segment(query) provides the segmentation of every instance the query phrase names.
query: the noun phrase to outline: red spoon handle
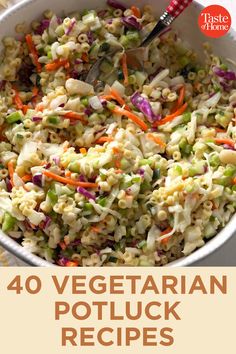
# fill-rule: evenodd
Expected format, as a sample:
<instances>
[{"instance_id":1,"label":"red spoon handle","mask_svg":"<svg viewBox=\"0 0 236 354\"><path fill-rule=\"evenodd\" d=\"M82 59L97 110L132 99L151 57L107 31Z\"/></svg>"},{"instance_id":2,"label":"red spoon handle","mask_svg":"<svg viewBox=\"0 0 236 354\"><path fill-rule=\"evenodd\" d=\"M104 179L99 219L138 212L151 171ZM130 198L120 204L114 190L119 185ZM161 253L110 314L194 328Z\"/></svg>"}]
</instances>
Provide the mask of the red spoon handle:
<instances>
[{"instance_id":1,"label":"red spoon handle","mask_svg":"<svg viewBox=\"0 0 236 354\"><path fill-rule=\"evenodd\" d=\"M171 0L170 4L169 5L166 10L172 17L177 18L183 11L186 8L191 4L193 0Z\"/></svg>"}]
</instances>

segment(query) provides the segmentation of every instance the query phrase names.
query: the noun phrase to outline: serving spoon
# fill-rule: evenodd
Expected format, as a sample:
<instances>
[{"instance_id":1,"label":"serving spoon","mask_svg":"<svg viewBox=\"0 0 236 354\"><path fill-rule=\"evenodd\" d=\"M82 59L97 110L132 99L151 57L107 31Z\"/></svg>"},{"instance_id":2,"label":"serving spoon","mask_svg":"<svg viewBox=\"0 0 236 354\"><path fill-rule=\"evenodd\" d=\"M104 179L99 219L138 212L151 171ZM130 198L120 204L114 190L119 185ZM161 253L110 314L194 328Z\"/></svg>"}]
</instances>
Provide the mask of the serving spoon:
<instances>
[{"instance_id":1,"label":"serving spoon","mask_svg":"<svg viewBox=\"0 0 236 354\"><path fill-rule=\"evenodd\" d=\"M143 41L139 47L131 49L125 51L126 55L127 65L135 69L140 70L143 68L143 63L147 57L148 52L147 50L149 46L154 40L157 37L172 24L172 23L192 2L194 0L172 0L168 6L153 29L149 34ZM85 81L90 84L92 84L96 81L99 76L100 72L100 66L107 57L102 57L97 60L95 64L90 69ZM120 50L116 49L109 53L111 55Z\"/></svg>"}]
</instances>

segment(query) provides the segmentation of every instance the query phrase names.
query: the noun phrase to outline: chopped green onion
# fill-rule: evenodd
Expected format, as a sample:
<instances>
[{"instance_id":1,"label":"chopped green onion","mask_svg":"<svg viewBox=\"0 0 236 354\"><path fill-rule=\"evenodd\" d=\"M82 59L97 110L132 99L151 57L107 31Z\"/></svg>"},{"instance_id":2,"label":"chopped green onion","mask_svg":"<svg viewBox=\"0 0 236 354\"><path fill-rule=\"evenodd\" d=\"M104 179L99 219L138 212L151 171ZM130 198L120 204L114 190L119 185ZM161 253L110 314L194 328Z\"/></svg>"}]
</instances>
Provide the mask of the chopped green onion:
<instances>
[{"instance_id":1,"label":"chopped green onion","mask_svg":"<svg viewBox=\"0 0 236 354\"><path fill-rule=\"evenodd\" d=\"M80 171L80 167L78 162L77 160L72 162L71 162L68 167L71 172L79 173Z\"/></svg>"},{"instance_id":2,"label":"chopped green onion","mask_svg":"<svg viewBox=\"0 0 236 354\"><path fill-rule=\"evenodd\" d=\"M16 222L16 220L10 213L6 212L5 213L3 219L2 230L3 232L7 232L12 230L13 229Z\"/></svg>"},{"instance_id":3,"label":"chopped green onion","mask_svg":"<svg viewBox=\"0 0 236 354\"><path fill-rule=\"evenodd\" d=\"M81 97L80 101L86 108L89 104L89 101L87 96L83 96L85 97Z\"/></svg>"},{"instance_id":4,"label":"chopped green onion","mask_svg":"<svg viewBox=\"0 0 236 354\"><path fill-rule=\"evenodd\" d=\"M220 69L227 71L228 70L228 66L225 64L221 64L220 67Z\"/></svg>"},{"instance_id":5,"label":"chopped green onion","mask_svg":"<svg viewBox=\"0 0 236 354\"><path fill-rule=\"evenodd\" d=\"M216 154L215 154L211 156L210 157L209 162L211 167L212 166L213 168L217 168L220 164L220 160L218 155Z\"/></svg>"},{"instance_id":6,"label":"chopped green onion","mask_svg":"<svg viewBox=\"0 0 236 354\"><path fill-rule=\"evenodd\" d=\"M47 52L47 57L50 59L52 59L52 52L50 51Z\"/></svg>"},{"instance_id":7,"label":"chopped green onion","mask_svg":"<svg viewBox=\"0 0 236 354\"><path fill-rule=\"evenodd\" d=\"M226 187L231 185L232 183L232 177L226 176L224 176L222 177L214 180L215 185L216 184L218 184Z\"/></svg>"},{"instance_id":8,"label":"chopped green onion","mask_svg":"<svg viewBox=\"0 0 236 354\"><path fill-rule=\"evenodd\" d=\"M92 211L93 209L93 207L91 203L85 203L84 206L84 210L87 211Z\"/></svg>"},{"instance_id":9,"label":"chopped green onion","mask_svg":"<svg viewBox=\"0 0 236 354\"><path fill-rule=\"evenodd\" d=\"M47 193L47 195L50 200L53 206L54 205L57 203L58 199L58 197L54 190L50 189L49 189Z\"/></svg>"},{"instance_id":10,"label":"chopped green onion","mask_svg":"<svg viewBox=\"0 0 236 354\"><path fill-rule=\"evenodd\" d=\"M105 197L101 197L97 199L99 200L97 202L100 206L105 207L106 206L107 198Z\"/></svg>"},{"instance_id":11,"label":"chopped green onion","mask_svg":"<svg viewBox=\"0 0 236 354\"><path fill-rule=\"evenodd\" d=\"M141 178L140 176L135 176L137 177L133 177L132 180L133 183L140 183L142 179Z\"/></svg>"},{"instance_id":12,"label":"chopped green onion","mask_svg":"<svg viewBox=\"0 0 236 354\"><path fill-rule=\"evenodd\" d=\"M191 113L189 112L185 112L187 113L184 113L182 118L184 123L186 124L191 121Z\"/></svg>"},{"instance_id":13,"label":"chopped green onion","mask_svg":"<svg viewBox=\"0 0 236 354\"><path fill-rule=\"evenodd\" d=\"M183 171L180 165L175 165L173 171L174 169L174 173L177 175L182 175Z\"/></svg>"},{"instance_id":14,"label":"chopped green onion","mask_svg":"<svg viewBox=\"0 0 236 354\"><path fill-rule=\"evenodd\" d=\"M139 166L148 165L152 165L152 161L147 159L141 159L139 162Z\"/></svg>"},{"instance_id":15,"label":"chopped green onion","mask_svg":"<svg viewBox=\"0 0 236 354\"><path fill-rule=\"evenodd\" d=\"M191 154L192 150L192 145L188 144L187 140L186 138L182 138L179 144L180 151L183 156L189 156Z\"/></svg>"},{"instance_id":16,"label":"chopped green onion","mask_svg":"<svg viewBox=\"0 0 236 354\"><path fill-rule=\"evenodd\" d=\"M59 124L60 122L60 120L58 116L49 116L47 119L48 123L55 125Z\"/></svg>"},{"instance_id":17,"label":"chopped green onion","mask_svg":"<svg viewBox=\"0 0 236 354\"><path fill-rule=\"evenodd\" d=\"M146 246L147 242L146 240L143 240L137 244L137 248L141 249L142 248L145 246Z\"/></svg>"},{"instance_id":18,"label":"chopped green onion","mask_svg":"<svg viewBox=\"0 0 236 354\"><path fill-rule=\"evenodd\" d=\"M195 175L199 175L204 174L205 170L205 162L203 161L199 161L198 163L194 164L191 166L190 165L189 171L189 175L190 177L194 177Z\"/></svg>"},{"instance_id":19,"label":"chopped green onion","mask_svg":"<svg viewBox=\"0 0 236 354\"><path fill-rule=\"evenodd\" d=\"M140 192L142 193L146 192L146 191L151 189L151 186L149 182L145 181L141 184L140 188Z\"/></svg>"},{"instance_id":20,"label":"chopped green onion","mask_svg":"<svg viewBox=\"0 0 236 354\"><path fill-rule=\"evenodd\" d=\"M22 120L22 114L21 116L20 112L16 111L18 112L14 112L7 116L6 119L7 123L12 124L18 121Z\"/></svg>"},{"instance_id":21,"label":"chopped green onion","mask_svg":"<svg viewBox=\"0 0 236 354\"><path fill-rule=\"evenodd\" d=\"M130 166L130 164L128 160L124 158L122 158L120 162L121 164L121 169L124 170Z\"/></svg>"},{"instance_id":22,"label":"chopped green onion","mask_svg":"<svg viewBox=\"0 0 236 354\"><path fill-rule=\"evenodd\" d=\"M225 176L231 177L235 175L236 171L236 167L230 166L226 168L224 173L224 177Z\"/></svg>"}]
</instances>

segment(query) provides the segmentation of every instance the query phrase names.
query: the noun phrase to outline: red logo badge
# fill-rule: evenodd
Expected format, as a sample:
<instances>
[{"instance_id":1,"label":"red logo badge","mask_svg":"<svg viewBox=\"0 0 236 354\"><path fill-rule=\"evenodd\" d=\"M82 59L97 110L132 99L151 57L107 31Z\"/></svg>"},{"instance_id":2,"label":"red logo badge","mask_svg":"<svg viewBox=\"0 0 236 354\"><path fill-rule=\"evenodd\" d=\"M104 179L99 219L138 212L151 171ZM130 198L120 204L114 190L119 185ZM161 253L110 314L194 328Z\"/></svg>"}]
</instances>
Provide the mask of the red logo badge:
<instances>
[{"instance_id":1,"label":"red logo badge","mask_svg":"<svg viewBox=\"0 0 236 354\"><path fill-rule=\"evenodd\" d=\"M231 16L227 9L225 7L218 5L212 5L203 9L200 14L198 20L198 22L200 29L204 35L215 38L218 38L225 35L229 30L231 26Z\"/></svg>"}]
</instances>

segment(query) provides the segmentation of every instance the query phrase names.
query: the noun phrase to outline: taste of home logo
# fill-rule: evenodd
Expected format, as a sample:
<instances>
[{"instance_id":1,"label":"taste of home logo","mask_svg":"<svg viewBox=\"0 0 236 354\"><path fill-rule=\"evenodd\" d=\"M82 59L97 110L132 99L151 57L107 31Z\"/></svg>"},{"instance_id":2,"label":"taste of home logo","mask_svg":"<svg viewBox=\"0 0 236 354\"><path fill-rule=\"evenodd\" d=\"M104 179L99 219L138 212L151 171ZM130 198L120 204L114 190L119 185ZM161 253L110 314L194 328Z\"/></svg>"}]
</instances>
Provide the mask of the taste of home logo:
<instances>
[{"instance_id":1,"label":"taste of home logo","mask_svg":"<svg viewBox=\"0 0 236 354\"><path fill-rule=\"evenodd\" d=\"M200 14L198 19L198 23L201 31L202 31L204 35L215 38L218 38L224 35L229 31L231 24L231 17L229 12L223 7L219 5L212 5L203 9Z\"/></svg>"}]
</instances>

